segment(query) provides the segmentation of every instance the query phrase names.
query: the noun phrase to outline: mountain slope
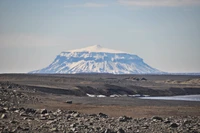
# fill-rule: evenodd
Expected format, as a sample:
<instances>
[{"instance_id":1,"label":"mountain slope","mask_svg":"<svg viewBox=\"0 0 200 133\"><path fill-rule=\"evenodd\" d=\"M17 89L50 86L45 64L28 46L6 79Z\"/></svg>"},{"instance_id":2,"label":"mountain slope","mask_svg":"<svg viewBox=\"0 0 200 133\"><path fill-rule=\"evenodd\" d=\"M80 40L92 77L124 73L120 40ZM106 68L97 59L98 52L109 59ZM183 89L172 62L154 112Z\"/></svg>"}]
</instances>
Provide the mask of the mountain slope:
<instances>
[{"instance_id":1,"label":"mountain slope","mask_svg":"<svg viewBox=\"0 0 200 133\"><path fill-rule=\"evenodd\" d=\"M30 72L31 73L104 73L123 74L146 74L157 73L161 73L160 71L151 67L142 61L144 60L136 55L135 55L120 51L113 50L105 48L102 47L98 45L93 46L81 49L66 51L68 52L63 52L59 55L56 58L50 65L43 69Z\"/></svg>"}]
</instances>

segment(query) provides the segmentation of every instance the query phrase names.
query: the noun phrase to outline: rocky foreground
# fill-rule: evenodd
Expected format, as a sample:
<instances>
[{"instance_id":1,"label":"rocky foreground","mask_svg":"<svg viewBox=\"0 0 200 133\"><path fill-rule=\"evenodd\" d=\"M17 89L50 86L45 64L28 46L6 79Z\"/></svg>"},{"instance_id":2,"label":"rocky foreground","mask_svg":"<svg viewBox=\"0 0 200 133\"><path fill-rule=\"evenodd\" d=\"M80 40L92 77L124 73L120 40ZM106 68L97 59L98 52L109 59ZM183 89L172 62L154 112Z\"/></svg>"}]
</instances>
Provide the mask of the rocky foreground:
<instances>
[{"instance_id":1,"label":"rocky foreground","mask_svg":"<svg viewBox=\"0 0 200 133\"><path fill-rule=\"evenodd\" d=\"M127 116L123 116L116 118L107 116L107 115L100 112L97 114L85 114L70 110L63 110L57 109L58 110L37 109L24 107L25 103L32 103L36 104L43 101L38 98L30 95L26 89L18 85L13 85L9 83L1 83L0 88L0 133L10 133L21 132L19 133L28 132L26 133L34 132L38 133L39 132L49 133L50 132L73 133L75 132L80 133L92 132L103 133L141 133L151 133L149 132L160 133L162 132L167 133L177 132L184 133L200 133L200 116L192 117L193 116L179 117L174 116L166 118L157 116L153 116L152 118L132 118ZM71 104L70 100L67 104Z\"/></svg>"}]
</instances>

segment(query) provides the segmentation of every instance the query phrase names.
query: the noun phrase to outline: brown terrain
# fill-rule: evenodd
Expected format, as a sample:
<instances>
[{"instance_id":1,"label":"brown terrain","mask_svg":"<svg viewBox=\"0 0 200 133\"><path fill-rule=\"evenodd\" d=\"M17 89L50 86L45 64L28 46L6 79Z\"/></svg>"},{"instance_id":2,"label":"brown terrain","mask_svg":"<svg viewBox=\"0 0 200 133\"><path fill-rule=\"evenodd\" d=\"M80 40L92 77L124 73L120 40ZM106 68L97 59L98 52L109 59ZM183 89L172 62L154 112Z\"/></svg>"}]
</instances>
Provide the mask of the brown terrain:
<instances>
[{"instance_id":1,"label":"brown terrain","mask_svg":"<svg viewBox=\"0 0 200 133\"><path fill-rule=\"evenodd\" d=\"M200 102L188 101L151 100L140 99L137 97L129 97L126 95L135 95L166 96L183 95L200 94L200 76L150 75L123 75L101 74L87 74L65 75L50 75L14 74L1 74L0 77L0 116L0 132L109 132L191 132L200 132ZM87 94L94 95L104 95L107 97L88 97ZM120 95L120 97L108 97L115 94L116 95ZM86 125L88 128L79 126L77 125ZM27 123L29 124L24 127Z\"/></svg>"}]
</instances>

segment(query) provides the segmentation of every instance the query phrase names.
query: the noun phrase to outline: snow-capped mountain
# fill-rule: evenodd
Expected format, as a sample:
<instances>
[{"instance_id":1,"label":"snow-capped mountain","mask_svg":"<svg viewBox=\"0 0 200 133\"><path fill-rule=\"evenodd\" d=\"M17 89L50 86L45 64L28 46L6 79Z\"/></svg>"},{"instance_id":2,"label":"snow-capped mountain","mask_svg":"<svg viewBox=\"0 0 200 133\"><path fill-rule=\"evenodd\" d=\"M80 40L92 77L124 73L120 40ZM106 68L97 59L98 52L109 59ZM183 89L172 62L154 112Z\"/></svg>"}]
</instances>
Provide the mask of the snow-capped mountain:
<instances>
[{"instance_id":1,"label":"snow-capped mountain","mask_svg":"<svg viewBox=\"0 0 200 133\"><path fill-rule=\"evenodd\" d=\"M31 73L84 73L103 73L122 74L142 74L161 73L161 71L151 67L145 63L144 63L142 58L141 58L136 55L120 51L104 48L99 45L95 45L93 46L92 46L80 49L72 50L65 52L63 52L56 57L56 58L50 65L43 69L30 72Z\"/></svg>"}]
</instances>

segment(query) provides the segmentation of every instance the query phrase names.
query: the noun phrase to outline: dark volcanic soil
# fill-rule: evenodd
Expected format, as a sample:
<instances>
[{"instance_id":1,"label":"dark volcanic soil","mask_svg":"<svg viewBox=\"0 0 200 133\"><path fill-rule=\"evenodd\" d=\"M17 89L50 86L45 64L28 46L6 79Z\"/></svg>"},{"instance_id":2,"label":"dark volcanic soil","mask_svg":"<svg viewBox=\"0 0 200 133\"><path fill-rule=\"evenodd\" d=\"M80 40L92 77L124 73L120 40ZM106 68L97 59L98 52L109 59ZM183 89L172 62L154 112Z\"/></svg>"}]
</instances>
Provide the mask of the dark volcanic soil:
<instances>
[{"instance_id":1,"label":"dark volcanic soil","mask_svg":"<svg viewBox=\"0 0 200 133\"><path fill-rule=\"evenodd\" d=\"M30 89L34 89L34 90L48 93L59 94L71 95L82 96L86 96L86 94L106 95L107 96L115 94L119 94L123 95L126 94L131 95L138 94L156 96L184 95L195 94L200 94L200 76L184 76L162 75L123 75L101 74L88 74L66 75L48 75L14 74L0 75L0 81L9 81L13 83L23 85Z\"/></svg>"}]
</instances>

